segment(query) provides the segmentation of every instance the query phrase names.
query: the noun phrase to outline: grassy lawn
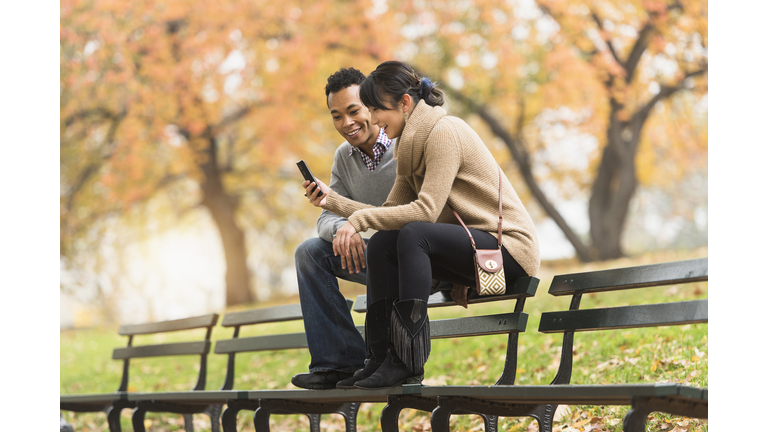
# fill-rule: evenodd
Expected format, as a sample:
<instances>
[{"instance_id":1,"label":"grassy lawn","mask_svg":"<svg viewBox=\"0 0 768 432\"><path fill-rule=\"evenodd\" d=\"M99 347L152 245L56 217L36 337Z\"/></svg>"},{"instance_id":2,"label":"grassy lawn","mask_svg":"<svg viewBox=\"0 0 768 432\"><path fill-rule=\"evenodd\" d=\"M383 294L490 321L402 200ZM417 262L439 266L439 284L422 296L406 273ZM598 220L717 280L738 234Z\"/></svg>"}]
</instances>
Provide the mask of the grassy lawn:
<instances>
[{"instance_id":1,"label":"grassy lawn","mask_svg":"<svg viewBox=\"0 0 768 432\"><path fill-rule=\"evenodd\" d=\"M708 324L583 333L576 334L572 384L675 382L704 387L708 386ZM585 265L570 261L545 264L538 275L541 281L536 297L528 300L525 309L529 316L527 333L521 334L516 384L549 384L558 368L562 336L537 333L541 312L567 309L569 298L554 298L547 293L552 276L557 274L688 259L707 256L707 249L686 252L671 252ZM60 393L65 394L112 392L118 388L123 363L111 359L112 349L126 345L126 338L118 336L116 327L63 331L60 335ZM492 385L501 374L505 358L506 336L493 336L433 341L431 356L425 367L426 385ZM307 370L310 359L307 350L239 354L235 388L240 389L269 389L292 388L290 376ZM196 380L195 358L184 359L141 359L132 362L130 391L183 390L191 388ZM708 298L708 286L703 283L594 295L584 295L581 308L615 306ZM619 431L627 407L570 406L559 409L555 424L555 431ZM653 413L648 424L649 431L707 431L707 421ZM431 320L510 311L515 302L472 305L469 310L458 308L438 308L430 311ZM63 416L79 431L108 431L104 413L79 414L64 411ZM428 413L405 409L400 416L400 431L430 431ZM379 415L384 404L363 404L358 417L358 431L379 431ZM181 416L149 413L146 426L153 431L184 430ZM224 378L226 356L210 355L207 389L219 389ZM309 430L309 422L304 416L276 416L271 421L273 431ZM452 416L451 431L482 431L484 426L479 416ZM501 418L499 431L537 431L536 422L528 418ZM344 431L342 417L325 415L322 423L323 431ZM302 323L273 324L269 332L303 331ZM253 431L251 412L241 412L238 421L240 431ZM351 299L364 291L362 287L349 284L341 287L346 296ZM210 431L206 416L195 415L195 429L201 431ZM230 331L217 327L213 335L214 340L232 337ZM131 431L130 410L124 410L122 422L123 430ZM135 344L154 343L171 337L135 338ZM362 325L365 318L361 315L354 320ZM299 300L291 297L280 302L287 303ZM241 336L254 335L244 330Z\"/></svg>"}]
</instances>

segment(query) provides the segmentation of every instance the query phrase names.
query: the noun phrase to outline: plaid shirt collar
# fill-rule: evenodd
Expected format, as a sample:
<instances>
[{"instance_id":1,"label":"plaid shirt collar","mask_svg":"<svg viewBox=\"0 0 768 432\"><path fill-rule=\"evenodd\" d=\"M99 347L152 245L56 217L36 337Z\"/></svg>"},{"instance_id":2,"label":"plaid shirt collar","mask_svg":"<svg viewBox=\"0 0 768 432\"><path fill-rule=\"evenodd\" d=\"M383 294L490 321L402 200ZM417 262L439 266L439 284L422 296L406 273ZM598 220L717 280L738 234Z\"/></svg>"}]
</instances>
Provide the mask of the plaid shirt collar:
<instances>
[{"instance_id":1,"label":"plaid shirt collar","mask_svg":"<svg viewBox=\"0 0 768 432\"><path fill-rule=\"evenodd\" d=\"M364 163L369 171L374 171L381 161L384 154L389 148L392 142L387 136L384 130L381 128L373 148L374 157L370 158L365 152L362 152L358 147L351 146L349 154L350 158L355 152L359 153Z\"/></svg>"}]
</instances>

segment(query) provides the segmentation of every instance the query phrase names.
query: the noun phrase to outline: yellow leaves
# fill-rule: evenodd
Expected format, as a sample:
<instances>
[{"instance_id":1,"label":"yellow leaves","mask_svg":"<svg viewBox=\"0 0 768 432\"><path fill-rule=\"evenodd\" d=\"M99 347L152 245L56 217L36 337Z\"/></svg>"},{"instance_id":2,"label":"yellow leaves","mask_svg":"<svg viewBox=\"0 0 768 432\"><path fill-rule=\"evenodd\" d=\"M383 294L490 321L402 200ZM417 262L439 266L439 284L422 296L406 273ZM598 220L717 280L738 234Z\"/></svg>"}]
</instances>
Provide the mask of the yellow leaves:
<instances>
[{"instance_id":1,"label":"yellow leaves","mask_svg":"<svg viewBox=\"0 0 768 432\"><path fill-rule=\"evenodd\" d=\"M663 13L666 9L666 3L662 0L646 0L641 4L645 10L650 13Z\"/></svg>"}]
</instances>

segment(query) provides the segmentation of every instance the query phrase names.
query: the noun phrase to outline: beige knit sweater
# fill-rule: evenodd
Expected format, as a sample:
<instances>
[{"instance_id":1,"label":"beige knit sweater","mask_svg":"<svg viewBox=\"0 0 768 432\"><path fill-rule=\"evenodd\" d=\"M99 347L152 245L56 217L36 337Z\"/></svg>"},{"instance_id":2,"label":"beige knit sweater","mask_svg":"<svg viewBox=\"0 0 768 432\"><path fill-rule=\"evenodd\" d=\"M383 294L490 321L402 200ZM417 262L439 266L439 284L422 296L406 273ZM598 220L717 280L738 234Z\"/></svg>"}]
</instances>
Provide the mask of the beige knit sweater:
<instances>
[{"instance_id":1,"label":"beige knit sweater","mask_svg":"<svg viewBox=\"0 0 768 432\"><path fill-rule=\"evenodd\" d=\"M348 219L359 233L370 228L378 230L397 230L409 223L418 221L460 224L448 206L456 210L468 227L488 232L496 237L498 230L498 174L497 163L476 132L461 119L448 115L442 107L431 107L421 100L409 117L403 132L394 149L394 156L397 162L397 175L395 183L383 207L375 207L349 200L331 191L327 199L326 209ZM503 208L502 243L507 250L530 276L536 275L540 265L539 245L533 222L508 179L503 175Z\"/></svg>"}]
</instances>

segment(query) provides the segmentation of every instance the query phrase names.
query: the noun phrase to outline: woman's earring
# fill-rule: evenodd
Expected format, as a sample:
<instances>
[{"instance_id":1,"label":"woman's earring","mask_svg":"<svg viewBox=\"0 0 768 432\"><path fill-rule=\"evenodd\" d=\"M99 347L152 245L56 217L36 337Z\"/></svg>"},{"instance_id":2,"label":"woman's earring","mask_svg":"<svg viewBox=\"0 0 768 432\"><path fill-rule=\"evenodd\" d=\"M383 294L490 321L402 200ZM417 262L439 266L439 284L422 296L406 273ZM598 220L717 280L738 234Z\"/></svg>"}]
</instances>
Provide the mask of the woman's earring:
<instances>
[{"instance_id":1,"label":"woman's earring","mask_svg":"<svg viewBox=\"0 0 768 432\"><path fill-rule=\"evenodd\" d=\"M409 116L407 112L405 113L404 114L404 122L407 123Z\"/></svg>"}]
</instances>

